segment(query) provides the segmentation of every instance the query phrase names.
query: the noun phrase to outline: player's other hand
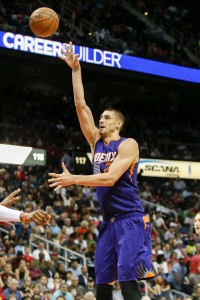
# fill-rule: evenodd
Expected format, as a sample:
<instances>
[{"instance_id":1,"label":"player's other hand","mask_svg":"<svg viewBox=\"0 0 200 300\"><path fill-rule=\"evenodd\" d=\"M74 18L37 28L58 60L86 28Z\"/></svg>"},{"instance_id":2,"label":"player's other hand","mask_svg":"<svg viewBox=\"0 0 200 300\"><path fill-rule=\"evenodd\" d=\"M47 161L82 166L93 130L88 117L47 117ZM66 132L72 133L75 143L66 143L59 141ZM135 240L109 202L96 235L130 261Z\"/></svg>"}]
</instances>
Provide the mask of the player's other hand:
<instances>
[{"instance_id":1,"label":"player's other hand","mask_svg":"<svg viewBox=\"0 0 200 300\"><path fill-rule=\"evenodd\" d=\"M54 190L56 191L62 187L64 186L68 186L72 184L73 184L73 176L66 168L64 163L62 163L62 167L63 171L61 174L51 173L49 173L49 176L53 177L47 181L50 182L50 187L55 187Z\"/></svg>"},{"instance_id":2,"label":"player's other hand","mask_svg":"<svg viewBox=\"0 0 200 300\"><path fill-rule=\"evenodd\" d=\"M75 54L73 48L72 42L68 43L70 44L64 44L64 49L61 49L62 55L61 55L58 57L65 61L68 65L69 66L73 69L75 69L79 67L79 63L78 54Z\"/></svg>"},{"instance_id":3,"label":"player's other hand","mask_svg":"<svg viewBox=\"0 0 200 300\"><path fill-rule=\"evenodd\" d=\"M5 198L0 204L4 206L9 208L13 203L17 202L20 198L21 197L17 195L19 194L21 190L20 188L14 191Z\"/></svg>"},{"instance_id":4,"label":"player's other hand","mask_svg":"<svg viewBox=\"0 0 200 300\"><path fill-rule=\"evenodd\" d=\"M21 221L25 223L29 223L34 222L36 225L43 226L51 221L51 216L46 212L42 210L37 210L30 213L22 213L22 215L20 217Z\"/></svg>"}]
</instances>

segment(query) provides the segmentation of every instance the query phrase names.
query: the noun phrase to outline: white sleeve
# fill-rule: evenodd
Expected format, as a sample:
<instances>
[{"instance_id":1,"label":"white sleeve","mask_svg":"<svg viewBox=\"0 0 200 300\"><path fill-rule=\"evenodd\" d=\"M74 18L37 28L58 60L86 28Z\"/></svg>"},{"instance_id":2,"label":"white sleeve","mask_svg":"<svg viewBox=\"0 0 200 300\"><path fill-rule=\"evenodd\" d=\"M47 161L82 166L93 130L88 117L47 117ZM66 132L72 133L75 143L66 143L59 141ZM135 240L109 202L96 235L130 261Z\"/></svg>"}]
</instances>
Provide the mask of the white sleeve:
<instances>
[{"instance_id":1,"label":"white sleeve","mask_svg":"<svg viewBox=\"0 0 200 300\"><path fill-rule=\"evenodd\" d=\"M16 222L20 221L20 215L24 212L8 208L2 205L0 205L0 222L6 222L4 221L12 222Z\"/></svg>"}]
</instances>

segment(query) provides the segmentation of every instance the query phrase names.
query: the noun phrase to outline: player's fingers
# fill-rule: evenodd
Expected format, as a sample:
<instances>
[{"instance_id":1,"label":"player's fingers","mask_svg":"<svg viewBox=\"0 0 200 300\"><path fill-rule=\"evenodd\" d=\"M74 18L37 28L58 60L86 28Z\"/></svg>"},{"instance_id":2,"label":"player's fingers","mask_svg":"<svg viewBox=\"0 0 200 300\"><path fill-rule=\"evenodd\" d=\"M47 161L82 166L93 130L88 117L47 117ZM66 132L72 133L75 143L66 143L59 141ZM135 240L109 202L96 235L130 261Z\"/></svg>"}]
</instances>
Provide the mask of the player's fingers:
<instances>
[{"instance_id":1,"label":"player's fingers","mask_svg":"<svg viewBox=\"0 0 200 300\"><path fill-rule=\"evenodd\" d=\"M47 214L46 212L38 211L34 213L33 216L33 221L37 224L43 223L48 221Z\"/></svg>"},{"instance_id":2,"label":"player's fingers","mask_svg":"<svg viewBox=\"0 0 200 300\"><path fill-rule=\"evenodd\" d=\"M48 182L53 182L51 183L62 181L63 178L61 177L57 178L54 178L48 179Z\"/></svg>"},{"instance_id":3,"label":"player's fingers","mask_svg":"<svg viewBox=\"0 0 200 300\"><path fill-rule=\"evenodd\" d=\"M69 46L70 44L70 51L73 52L73 45L71 41L70 40Z\"/></svg>"},{"instance_id":4,"label":"player's fingers","mask_svg":"<svg viewBox=\"0 0 200 300\"><path fill-rule=\"evenodd\" d=\"M60 175L61 174L52 173L47 174L51 177L59 177Z\"/></svg>"},{"instance_id":5,"label":"player's fingers","mask_svg":"<svg viewBox=\"0 0 200 300\"><path fill-rule=\"evenodd\" d=\"M32 220L36 225L40 225L40 221L37 217L33 217Z\"/></svg>"},{"instance_id":6,"label":"player's fingers","mask_svg":"<svg viewBox=\"0 0 200 300\"><path fill-rule=\"evenodd\" d=\"M21 197L8 197L4 199L1 203L1 205L2 205L9 208L13 203L17 202L20 198Z\"/></svg>"},{"instance_id":7,"label":"player's fingers","mask_svg":"<svg viewBox=\"0 0 200 300\"><path fill-rule=\"evenodd\" d=\"M53 183L48 186L53 187L60 185L60 183L58 182L54 182L56 183Z\"/></svg>"},{"instance_id":8,"label":"player's fingers","mask_svg":"<svg viewBox=\"0 0 200 300\"><path fill-rule=\"evenodd\" d=\"M63 185L58 185L54 190L54 191L58 191L62 186Z\"/></svg>"},{"instance_id":9,"label":"player's fingers","mask_svg":"<svg viewBox=\"0 0 200 300\"><path fill-rule=\"evenodd\" d=\"M51 215L48 214L47 217L49 223L51 220Z\"/></svg>"},{"instance_id":10,"label":"player's fingers","mask_svg":"<svg viewBox=\"0 0 200 300\"><path fill-rule=\"evenodd\" d=\"M64 48L67 53L69 52L69 47L67 43L64 43Z\"/></svg>"},{"instance_id":11,"label":"player's fingers","mask_svg":"<svg viewBox=\"0 0 200 300\"><path fill-rule=\"evenodd\" d=\"M61 48L61 53L66 56L66 52L62 49ZM63 57L62 54L61 57Z\"/></svg>"},{"instance_id":12,"label":"player's fingers","mask_svg":"<svg viewBox=\"0 0 200 300\"><path fill-rule=\"evenodd\" d=\"M64 172L67 172L68 171L64 163L64 161L62 164L62 168Z\"/></svg>"},{"instance_id":13,"label":"player's fingers","mask_svg":"<svg viewBox=\"0 0 200 300\"><path fill-rule=\"evenodd\" d=\"M20 198L19 196L17 197L15 197L9 200L11 201L8 202L13 203L17 202Z\"/></svg>"},{"instance_id":14,"label":"player's fingers","mask_svg":"<svg viewBox=\"0 0 200 300\"><path fill-rule=\"evenodd\" d=\"M17 195L17 193L18 195L21 190L19 187L18 189L12 192L8 197L9 198L15 197Z\"/></svg>"},{"instance_id":15,"label":"player's fingers","mask_svg":"<svg viewBox=\"0 0 200 300\"><path fill-rule=\"evenodd\" d=\"M76 54L74 57L77 62L79 59L79 54Z\"/></svg>"}]
</instances>

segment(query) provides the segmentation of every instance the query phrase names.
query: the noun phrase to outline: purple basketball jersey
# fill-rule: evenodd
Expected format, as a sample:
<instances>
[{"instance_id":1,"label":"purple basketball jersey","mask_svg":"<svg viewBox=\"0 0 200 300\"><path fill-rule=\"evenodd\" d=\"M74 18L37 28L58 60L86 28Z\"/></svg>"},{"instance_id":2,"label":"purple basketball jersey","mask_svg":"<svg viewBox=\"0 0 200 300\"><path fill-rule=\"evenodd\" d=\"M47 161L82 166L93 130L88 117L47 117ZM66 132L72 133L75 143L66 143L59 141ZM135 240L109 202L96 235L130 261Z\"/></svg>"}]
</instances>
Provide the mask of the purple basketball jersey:
<instances>
[{"instance_id":1,"label":"purple basketball jersey","mask_svg":"<svg viewBox=\"0 0 200 300\"><path fill-rule=\"evenodd\" d=\"M143 213L144 211L141 200L138 195L137 177L138 163L134 164L134 162L115 184L114 186L110 187L96 187L96 190L99 202L100 208L103 214L111 216L114 215L127 213L133 211L135 211ZM121 139L110 141L109 145L105 145L102 139L98 140L95 146L95 150L93 160L93 173L95 174L107 172L111 163L113 162L116 157L118 153L118 148L121 142L122 142L127 138L119 138Z\"/></svg>"}]
</instances>

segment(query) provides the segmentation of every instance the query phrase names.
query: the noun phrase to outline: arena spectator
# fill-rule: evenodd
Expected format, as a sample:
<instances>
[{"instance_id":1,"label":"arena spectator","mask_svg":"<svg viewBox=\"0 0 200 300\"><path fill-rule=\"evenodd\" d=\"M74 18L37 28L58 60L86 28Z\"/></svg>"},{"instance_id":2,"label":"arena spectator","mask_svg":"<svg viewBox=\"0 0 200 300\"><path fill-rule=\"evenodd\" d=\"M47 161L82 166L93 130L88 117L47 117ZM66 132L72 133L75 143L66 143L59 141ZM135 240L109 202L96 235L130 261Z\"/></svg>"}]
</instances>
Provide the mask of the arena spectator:
<instances>
[{"instance_id":1,"label":"arena spectator","mask_svg":"<svg viewBox=\"0 0 200 300\"><path fill-rule=\"evenodd\" d=\"M199 300L200 298L200 284L198 283L195 287L193 292L192 297L191 299L194 300Z\"/></svg>"},{"instance_id":2,"label":"arena spectator","mask_svg":"<svg viewBox=\"0 0 200 300\"><path fill-rule=\"evenodd\" d=\"M95 296L96 294L96 290L95 281L93 277L89 277L88 280L87 287L86 285L85 292L89 292L90 290Z\"/></svg>"},{"instance_id":3,"label":"arena spectator","mask_svg":"<svg viewBox=\"0 0 200 300\"><path fill-rule=\"evenodd\" d=\"M86 293L84 298L86 299L84 300L95 300L95 296L93 292L90 291Z\"/></svg>"},{"instance_id":4,"label":"arena spectator","mask_svg":"<svg viewBox=\"0 0 200 300\"><path fill-rule=\"evenodd\" d=\"M39 284L33 283L31 287L32 293L33 294L32 297L34 295L40 297L41 297L40 288L39 289Z\"/></svg>"},{"instance_id":5,"label":"arena spectator","mask_svg":"<svg viewBox=\"0 0 200 300\"><path fill-rule=\"evenodd\" d=\"M45 300L51 300L52 296L51 291L49 289L45 289L43 292L43 296L42 299Z\"/></svg>"},{"instance_id":6,"label":"arena spectator","mask_svg":"<svg viewBox=\"0 0 200 300\"><path fill-rule=\"evenodd\" d=\"M29 224L24 223L20 223L17 229L17 230L16 234L18 239L21 238L24 242L28 242L29 240L29 238L31 231L29 227ZM24 254L25 250L25 249L22 250Z\"/></svg>"},{"instance_id":7,"label":"arena spectator","mask_svg":"<svg viewBox=\"0 0 200 300\"><path fill-rule=\"evenodd\" d=\"M162 218L162 213L160 209L159 208L153 216L153 222L154 222L157 229L164 231L168 231L168 229L165 223L165 221L163 217Z\"/></svg>"},{"instance_id":8,"label":"arena spectator","mask_svg":"<svg viewBox=\"0 0 200 300\"><path fill-rule=\"evenodd\" d=\"M37 281L43 274L43 273L40 268L36 267L34 263L34 260L30 261L28 266L29 274L33 282Z\"/></svg>"},{"instance_id":9,"label":"arena spectator","mask_svg":"<svg viewBox=\"0 0 200 300\"><path fill-rule=\"evenodd\" d=\"M72 295L68 290L68 285L64 282L62 282L59 289L53 293L52 298L50 299L55 300L74 300L73 296Z\"/></svg>"},{"instance_id":10,"label":"arena spectator","mask_svg":"<svg viewBox=\"0 0 200 300\"><path fill-rule=\"evenodd\" d=\"M15 270L15 277L18 281L18 285L20 289L21 288L25 280L25 279L29 278L29 271L27 267L26 261L23 259L21 259L19 263L18 269L17 267Z\"/></svg>"},{"instance_id":11,"label":"arena spectator","mask_svg":"<svg viewBox=\"0 0 200 300\"><path fill-rule=\"evenodd\" d=\"M183 255L183 250L182 252L183 248L183 242L180 240L179 242L178 240L175 246L176 248L175 247L174 252L178 253L177 254L177 259L181 258Z\"/></svg>"},{"instance_id":12,"label":"arena spectator","mask_svg":"<svg viewBox=\"0 0 200 300\"><path fill-rule=\"evenodd\" d=\"M82 265L81 269L81 273L78 277L78 284L84 287L85 288L87 286L89 277L88 270L88 269L87 265Z\"/></svg>"},{"instance_id":13,"label":"arena spectator","mask_svg":"<svg viewBox=\"0 0 200 300\"><path fill-rule=\"evenodd\" d=\"M23 258L28 264L31 260L35 260L34 259L32 255L31 250L29 245L25 245L24 253Z\"/></svg>"},{"instance_id":14,"label":"arena spectator","mask_svg":"<svg viewBox=\"0 0 200 300\"><path fill-rule=\"evenodd\" d=\"M64 221L64 225L66 229L66 231L68 235L68 236L75 231L74 230L74 229L72 225L71 224L71 219L70 218L66 218Z\"/></svg>"},{"instance_id":15,"label":"arena spectator","mask_svg":"<svg viewBox=\"0 0 200 300\"><path fill-rule=\"evenodd\" d=\"M186 246L186 250L188 255L193 255L195 254L197 249L196 248L195 242L193 234L189 234L188 237L188 242Z\"/></svg>"},{"instance_id":16,"label":"arena spectator","mask_svg":"<svg viewBox=\"0 0 200 300\"><path fill-rule=\"evenodd\" d=\"M25 248L24 241L22 237L18 237L17 239L17 243L15 247L14 246L15 254L19 253L18 254L18 256L21 251L23 255L25 251Z\"/></svg>"},{"instance_id":17,"label":"arena spectator","mask_svg":"<svg viewBox=\"0 0 200 300\"><path fill-rule=\"evenodd\" d=\"M20 290L22 291L26 289L28 290L32 290L32 281L30 277L28 277L24 279L23 284L24 285L22 285Z\"/></svg>"},{"instance_id":18,"label":"arena spectator","mask_svg":"<svg viewBox=\"0 0 200 300\"><path fill-rule=\"evenodd\" d=\"M61 279L64 280L66 279L66 270L65 266L63 262L59 261L56 267L56 273L58 273Z\"/></svg>"},{"instance_id":19,"label":"arena spectator","mask_svg":"<svg viewBox=\"0 0 200 300\"><path fill-rule=\"evenodd\" d=\"M190 258L189 271L189 278L193 287L197 286L200 282L200 255L199 253L195 255L194 255Z\"/></svg>"},{"instance_id":20,"label":"arena spectator","mask_svg":"<svg viewBox=\"0 0 200 300\"><path fill-rule=\"evenodd\" d=\"M12 267L11 263L6 263L3 267L3 272L1 272L1 278L4 284L5 287L7 284L7 279L8 277L15 278L15 275L13 271L12 272Z\"/></svg>"},{"instance_id":21,"label":"arena spectator","mask_svg":"<svg viewBox=\"0 0 200 300\"><path fill-rule=\"evenodd\" d=\"M45 257L45 261L46 261L50 260L50 256L49 252L45 249L45 246L43 242L39 242L37 246L37 249L34 250L32 254L34 258L35 259L39 259L39 254L40 252L44 253Z\"/></svg>"},{"instance_id":22,"label":"arena spectator","mask_svg":"<svg viewBox=\"0 0 200 300\"><path fill-rule=\"evenodd\" d=\"M13 294L15 295L16 299L16 300L20 300L22 299L22 295L20 291L16 289L18 288L18 282L17 280L13 278L13 279L10 280L8 285L8 289L7 287L3 292L3 296L4 295L6 300L8 300L10 295Z\"/></svg>"},{"instance_id":23,"label":"arena spectator","mask_svg":"<svg viewBox=\"0 0 200 300\"><path fill-rule=\"evenodd\" d=\"M72 285L72 279L73 275L71 271L66 271L66 277L65 281L69 287Z\"/></svg>"},{"instance_id":24,"label":"arena spectator","mask_svg":"<svg viewBox=\"0 0 200 300\"><path fill-rule=\"evenodd\" d=\"M170 283L171 288L176 290L179 291L183 291L182 287L184 280L185 277L187 273L187 269L185 265L184 264L184 258L182 257L180 257L177 263L173 264L171 269L167 278L169 285Z\"/></svg>"},{"instance_id":25,"label":"arena spectator","mask_svg":"<svg viewBox=\"0 0 200 300\"><path fill-rule=\"evenodd\" d=\"M51 260L47 261L46 261L42 269L42 271L46 276L48 278L52 278L54 277L55 269L53 268L53 264Z\"/></svg>"},{"instance_id":26,"label":"arena spectator","mask_svg":"<svg viewBox=\"0 0 200 300\"><path fill-rule=\"evenodd\" d=\"M34 259L34 266L42 270L46 267L46 265L45 254L42 252L39 253L39 257L38 259Z\"/></svg>"},{"instance_id":27,"label":"arena spectator","mask_svg":"<svg viewBox=\"0 0 200 300\"><path fill-rule=\"evenodd\" d=\"M51 292L54 292L60 288L60 283L61 285L62 280L57 272L56 274L55 272L53 280L53 285L51 290L53 291Z\"/></svg>"},{"instance_id":28,"label":"arena spectator","mask_svg":"<svg viewBox=\"0 0 200 300\"><path fill-rule=\"evenodd\" d=\"M39 284L40 292L43 293L44 291L44 290L48 289L47 284L48 284L48 280L47 276L43 274L43 275L40 276L38 283Z\"/></svg>"},{"instance_id":29,"label":"arena spectator","mask_svg":"<svg viewBox=\"0 0 200 300\"><path fill-rule=\"evenodd\" d=\"M61 229L57 224L55 219L53 218L52 217L50 224L50 230L52 234L53 237L55 237L59 234L57 233L60 233Z\"/></svg>"},{"instance_id":30,"label":"arena spectator","mask_svg":"<svg viewBox=\"0 0 200 300\"><path fill-rule=\"evenodd\" d=\"M82 295L83 297L84 293L84 287L80 285L79 284L79 278L76 276L72 276L71 281L71 283L70 290L75 289L77 292L78 293Z\"/></svg>"},{"instance_id":31,"label":"arena spectator","mask_svg":"<svg viewBox=\"0 0 200 300\"><path fill-rule=\"evenodd\" d=\"M81 267L78 262L78 259L76 257L72 257L70 258L71 260L71 265L67 270L67 271L71 271L73 275L73 276L77 276L81 275Z\"/></svg>"}]
</instances>

